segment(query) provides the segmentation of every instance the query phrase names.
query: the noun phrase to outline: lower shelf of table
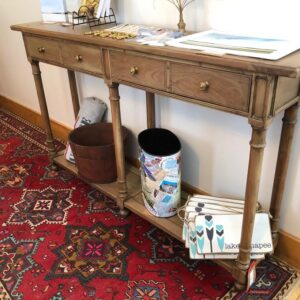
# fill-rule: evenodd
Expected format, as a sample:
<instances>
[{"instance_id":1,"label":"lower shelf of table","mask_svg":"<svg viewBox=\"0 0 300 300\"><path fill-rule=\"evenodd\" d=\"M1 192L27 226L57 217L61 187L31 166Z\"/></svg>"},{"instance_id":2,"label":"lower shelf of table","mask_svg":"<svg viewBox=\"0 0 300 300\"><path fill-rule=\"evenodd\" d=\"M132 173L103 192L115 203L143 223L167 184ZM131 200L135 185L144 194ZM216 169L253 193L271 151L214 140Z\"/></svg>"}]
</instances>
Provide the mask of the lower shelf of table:
<instances>
[{"instance_id":1,"label":"lower shelf of table","mask_svg":"<svg viewBox=\"0 0 300 300\"><path fill-rule=\"evenodd\" d=\"M144 205L141 192L140 176L137 168L127 165L126 168L126 176L128 192L128 198L124 205L126 208L149 222L172 236L181 242L182 222L177 215L172 217L166 218L160 218L150 214ZM99 184L86 182L90 185L96 189L102 192L113 199L117 199L118 195L118 186L117 182L113 182L108 184ZM78 176L78 171L75 165L67 161L64 157L62 151L54 160L55 163L68 170L73 174ZM232 272L236 261L228 260L215 260L216 263L222 266L230 272ZM183 192L182 194L183 196L182 203L184 203L187 197L187 194Z\"/></svg>"},{"instance_id":2,"label":"lower shelf of table","mask_svg":"<svg viewBox=\"0 0 300 300\"><path fill-rule=\"evenodd\" d=\"M172 236L179 240L181 240L182 227L183 223L182 222L177 215L167 218L163 218L157 217L151 214L146 208L143 202L142 194L140 193L136 195L136 196L129 199L125 202L125 207L134 213L145 219L151 223L152 224L166 232Z\"/></svg>"},{"instance_id":3,"label":"lower shelf of table","mask_svg":"<svg viewBox=\"0 0 300 300\"><path fill-rule=\"evenodd\" d=\"M128 193L129 198L133 197L141 192L141 186L139 173L137 168L131 167L133 166L126 165L126 177ZM106 195L116 200L118 196L119 189L116 181L111 183L106 184L92 183L80 178L84 181L96 189L101 191ZM58 165L69 171L75 175L80 177L78 174L78 170L75 164L71 163L65 159L63 152L59 152L57 156L54 158L54 162Z\"/></svg>"},{"instance_id":4,"label":"lower shelf of table","mask_svg":"<svg viewBox=\"0 0 300 300\"><path fill-rule=\"evenodd\" d=\"M172 217L166 218L162 218L156 217L150 213L146 208L143 202L142 194L140 193L135 196L129 199L125 203L125 207L134 213L138 215L152 224L161 229L178 240L182 242L181 235L182 237L182 229L183 223L177 215ZM215 262L223 267L230 272L232 272L235 265L235 261L231 260L215 260ZM182 202L186 201L186 195L183 191L183 197Z\"/></svg>"},{"instance_id":5,"label":"lower shelf of table","mask_svg":"<svg viewBox=\"0 0 300 300\"><path fill-rule=\"evenodd\" d=\"M138 169L132 166L126 165L126 176L128 192L128 198L124 204L125 207L129 210L140 216L177 239L181 241L182 222L177 215L169 218L159 218L154 216L148 212L144 205L141 192L141 188L140 177ZM90 185L96 189L102 192L113 199L117 199L118 195L118 187L117 182L113 182L108 184L102 184L92 183L86 182ZM66 160L62 152L60 152L58 156L54 159L55 163L68 170L75 175L78 175L78 171L76 166ZM187 194L183 192L183 196L182 203L184 203L187 197Z\"/></svg>"}]
</instances>

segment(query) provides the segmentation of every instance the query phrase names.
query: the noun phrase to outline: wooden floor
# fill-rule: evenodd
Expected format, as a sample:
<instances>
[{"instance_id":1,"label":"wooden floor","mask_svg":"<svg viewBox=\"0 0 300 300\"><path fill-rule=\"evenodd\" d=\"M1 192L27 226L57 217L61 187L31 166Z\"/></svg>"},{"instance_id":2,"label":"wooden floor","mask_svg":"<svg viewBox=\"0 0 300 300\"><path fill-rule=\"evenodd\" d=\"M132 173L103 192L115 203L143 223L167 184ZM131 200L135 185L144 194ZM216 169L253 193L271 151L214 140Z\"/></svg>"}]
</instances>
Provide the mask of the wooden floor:
<instances>
[{"instance_id":1,"label":"wooden floor","mask_svg":"<svg viewBox=\"0 0 300 300\"><path fill-rule=\"evenodd\" d=\"M167 218L160 218L156 217L149 213L144 204L142 196L142 193L139 193L139 194L125 202L125 207L136 214L145 219L156 226L157 227L163 230L172 236L181 241L182 231L182 222L178 217L177 215Z\"/></svg>"}]
</instances>

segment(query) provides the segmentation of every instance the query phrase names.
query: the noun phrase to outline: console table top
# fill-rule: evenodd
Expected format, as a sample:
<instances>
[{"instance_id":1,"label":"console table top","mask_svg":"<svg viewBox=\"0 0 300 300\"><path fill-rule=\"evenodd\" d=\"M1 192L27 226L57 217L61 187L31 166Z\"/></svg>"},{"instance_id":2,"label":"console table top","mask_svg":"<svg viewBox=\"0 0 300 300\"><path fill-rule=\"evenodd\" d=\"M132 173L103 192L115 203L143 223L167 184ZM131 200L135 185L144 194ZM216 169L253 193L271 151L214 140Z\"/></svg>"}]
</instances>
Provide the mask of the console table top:
<instances>
[{"instance_id":1,"label":"console table top","mask_svg":"<svg viewBox=\"0 0 300 300\"><path fill-rule=\"evenodd\" d=\"M158 47L142 45L132 40L116 40L85 35L84 32L90 31L89 26L78 26L73 29L71 25L66 27L58 23L52 24L40 22L35 22L31 23L21 24L11 26L11 30L20 31L27 34L38 35L50 38L57 38L106 47L139 52L177 59L183 59L189 61L198 62L201 66L206 64L235 69L242 71L250 72L295 78L300 77L300 50L294 52L281 59L275 61L263 59L250 58L246 57L230 55L212 55L195 50L175 48L170 46Z\"/></svg>"}]
</instances>

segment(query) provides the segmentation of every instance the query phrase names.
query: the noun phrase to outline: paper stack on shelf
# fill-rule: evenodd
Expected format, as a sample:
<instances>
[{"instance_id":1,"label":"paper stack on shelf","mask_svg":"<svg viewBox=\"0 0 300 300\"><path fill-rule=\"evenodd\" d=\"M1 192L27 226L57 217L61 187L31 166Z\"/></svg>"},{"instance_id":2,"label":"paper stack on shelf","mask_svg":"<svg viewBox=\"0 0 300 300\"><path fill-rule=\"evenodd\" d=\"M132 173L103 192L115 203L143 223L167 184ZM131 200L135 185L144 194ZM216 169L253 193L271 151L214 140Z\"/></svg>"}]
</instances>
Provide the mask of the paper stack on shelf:
<instances>
[{"instance_id":1,"label":"paper stack on shelf","mask_svg":"<svg viewBox=\"0 0 300 300\"><path fill-rule=\"evenodd\" d=\"M185 246L189 249L190 259L235 259L238 257L243 217L244 201L206 196L196 195L188 199L185 209L184 221L182 234L182 238L185 242ZM263 259L266 253L273 253L273 247L270 227L269 216L267 213L257 213L255 219L252 240L251 259Z\"/></svg>"}]
</instances>

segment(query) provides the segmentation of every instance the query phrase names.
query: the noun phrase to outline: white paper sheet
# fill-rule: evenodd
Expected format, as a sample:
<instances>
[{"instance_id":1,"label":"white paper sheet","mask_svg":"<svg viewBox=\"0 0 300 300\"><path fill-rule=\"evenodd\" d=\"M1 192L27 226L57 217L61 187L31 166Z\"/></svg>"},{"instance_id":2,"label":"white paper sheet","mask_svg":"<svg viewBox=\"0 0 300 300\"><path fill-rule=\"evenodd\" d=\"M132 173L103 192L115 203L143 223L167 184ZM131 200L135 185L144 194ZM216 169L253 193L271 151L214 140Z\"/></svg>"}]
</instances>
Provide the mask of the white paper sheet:
<instances>
[{"instance_id":1,"label":"white paper sheet","mask_svg":"<svg viewBox=\"0 0 300 300\"><path fill-rule=\"evenodd\" d=\"M99 11L98 9L97 17L99 18L100 16L103 17L106 15L108 16L109 14L111 2L110 0L100 0Z\"/></svg>"},{"instance_id":2,"label":"white paper sheet","mask_svg":"<svg viewBox=\"0 0 300 300\"><path fill-rule=\"evenodd\" d=\"M97 13L96 16L98 18L100 18L101 15L105 4L106 2L106 0L100 0L98 7Z\"/></svg>"},{"instance_id":3,"label":"white paper sheet","mask_svg":"<svg viewBox=\"0 0 300 300\"><path fill-rule=\"evenodd\" d=\"M106 16L109 16L110 12L111 2L111 0L107 0L106 12Z\"/></svg>"},{"instance_id":4,"label":"white paper sheet","mask_svg":"<svg viewBox=\"0 0 300 300\"><path fill-rule=\"evenodd\" d=\"M279 59L295 51L300 48L300 43L295 41L291 41L280 39L255 37L231 34L212 30L207 31L185 36L181 38L172 40L166 43L167 45L176 47L200 50L212 54L229 54L274 60Z\"/></svg>"}]
</instances>

